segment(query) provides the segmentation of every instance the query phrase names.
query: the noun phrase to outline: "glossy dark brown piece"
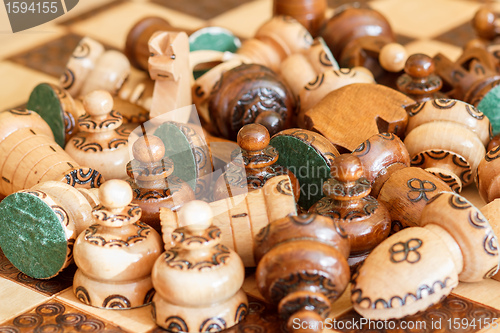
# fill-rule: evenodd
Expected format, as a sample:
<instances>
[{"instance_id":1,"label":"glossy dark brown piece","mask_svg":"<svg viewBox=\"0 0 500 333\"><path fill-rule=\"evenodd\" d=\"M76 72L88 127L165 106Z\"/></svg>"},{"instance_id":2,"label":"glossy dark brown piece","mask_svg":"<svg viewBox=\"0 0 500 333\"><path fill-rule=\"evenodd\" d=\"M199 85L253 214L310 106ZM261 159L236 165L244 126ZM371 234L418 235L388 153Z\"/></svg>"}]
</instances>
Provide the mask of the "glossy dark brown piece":
<instances>
[{"instance_id":1,"label":"glossy dark brown piece","mask_svg":"<svg viewBox=\"0 0 500 333\"><path fill-rule=\"evenodd\" d=\"M297 216L290 216L273 222L261 230L255 239L255 257L259 262L256 273L257 287L266 300L277 306L281 317L288 321L288 332L307 332L295 330L289 319L298 317L303 319L311 318L324 320L328 314L334 301L342 294L348 283L350 275L346 258L349 253L349 242L347 236L337 222L326 217L314 214L305 214Z\"/></svg>"},{"instance_id":2,"label":"glossy dark brown piece","mask_svg":"<svg viewBox=\"0 0 500 333\"><path fill-rule=\"evenodd\" d=\"M397 170L410 166L410 157L405 145L397 136L391 133L383 133L374 135L358 146L352 153L359 158L363 166L365 177L371 182L371 195L377 197L381 188L387 179Z\"/></svg>"},{"instance_id":3,"label":"glossy dark brown piece","mask_svg":"<svg viewBox=\"0 0 500 333\"><path fill-rule=\"evenodd\" d=\"M442 88L443 83L440 77L435 74L435 66L432 58L424 54L413 54L407 59L404 70L406 72L397 79L397 86L399 90L417 102L422 102L428 100L439 98L444 98L444 95L438 91Z\"/></svg>"},{"instance_id":4,"label":"glossy dark brown piece","mask_svg":"<svg viewBox=\"0 0 500 333\"><path fill-rule=\"evenodd\" d=\"M324 24L326 12L328 5L326 0L273 0L273 16L280 15L290 16L294 18L299 22L310 32L313 37L316 37L319 33L320 29Z\"/></svg>"},{"instance_id":5,"label":"glossy dark brown piece","mask_svg":"<svg viewBox=\"0 0 500 333\"><path fill-rule=\"evenodd\" d=\"M500 146L500 134L497 134L491 139L487 146L487 149L485 150L489 151L498 146Z\"/></svg>"},{"instance_id":6,"label":"glossy dark brown piece","mask_svg":"<svg viewBox=\"0 0 500 333\"><path fill-rule=\"evenodd\" d=\"M273 147L269 145L270 138L269 133L265 127L259 124L249 124L242 127L238 133L237 138L237 142L240 148L232 152L232 161L224 174L220 176L215 185L214 194L214 199L218 200L244 193L249 190L261 188L267 180L275 176L284 174L288 174L290 178L295 198L298 200L300 193L300 188L297 179L294 174L282 166L276 165L279 155L277 150Z\"/></svg>"},{"instance_id":7,"label":"glossy dark brown piece","mask_svg":"<svg viewBox=\"0 0 500 333\"><path fill-rule=\"evenodd\" d=\"M388 210L373 197L369 195L371 190L370 183L364 176L363 168L359 158L351 154L343 154L336 158L331 169L331 178L323 184L323 191L326 196L311 207L309 212L327 216L333 219L349 236L351 250L350 259L350 264L354 264L364 259L368 253L388 236L391 228L391 222Z\"/></svg>"},{"instance_id":8,"label":"glossy dark brown piece","mask_svg":"<svg viewBox=\"0 0 500 333\"><path fill-rule=\"evenodd\" d=\"M479 37L488 41L493 41L500 33L500 27L496 20L497 20L497 15L491 8L487 6L483 6L477 10L472 20L472 25L476 33Z\"/></svg>"},{"instance_id":9,"label":"glossy dark brown piece","mask_svg":"<svg viewBox=\"0 0 500 333\"><path fill-rule=\"evenodd\" d=\"M250 65L242 65L232 69L223 74L221 78L212 90L209 99L209 111L214 133L227 139L236 140L237 133L244 125L256 122L257 117L264 112L269 112L276 113L271 115L267 113L265 117L278 117L282 119L282 128L277 128L273 125L272 132L292 127L294 121L293 117L296 105L294 96L288 86L270 69L260 65L252 64Z\"/></svg>"},{"instance_id":10,"label":"glossy dark brown piece","mask_svg":"<svg viewBox=\"0 0 500 333\"><path fill-rule=\"evenodd\" d=\"M130 178L128 181L133 189L134 195L133 203L138 204L142 210L142 215L141 220L151 226L161 234L160 214L159 211L160 207L168 208L173 210L177 210L184 204L195 199L195 194L189 185L178 177L172 175L174 168L173 162L168 158L164 157L165 152L165 148L162 140L154 135L147 135L139 138L133 145L132 150L135 159L131 161L127 164L127 173Z\"/></svg>"}]
</instances>

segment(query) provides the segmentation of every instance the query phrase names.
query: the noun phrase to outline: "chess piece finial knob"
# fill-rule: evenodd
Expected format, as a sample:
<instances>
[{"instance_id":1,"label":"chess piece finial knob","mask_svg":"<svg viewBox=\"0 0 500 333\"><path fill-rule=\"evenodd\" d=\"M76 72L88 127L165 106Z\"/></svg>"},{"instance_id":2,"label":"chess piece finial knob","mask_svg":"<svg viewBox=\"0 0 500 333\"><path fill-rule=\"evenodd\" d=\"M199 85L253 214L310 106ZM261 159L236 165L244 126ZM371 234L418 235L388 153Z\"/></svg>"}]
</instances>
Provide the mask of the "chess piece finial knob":
<instances>
[{"instance_id":1,"label":"chess piece finial knob","mask_svg":"<svg viewBox=\"0 0 500 333\"><path fill-rule=\"evenodd\" d=\"M158 162L164 157L165 153L165 147L163 141L158 137L153 135L149 135L140 137L133 145L132 150L134 158L138 160L143 163L153 163Z\"/></svg>"},{"instance_id":2,"label":"chess piece finial knob","mask_svg":"<svg viewBox=\"0 0 500 333\"><path fill-rule=\"evenodd\" d=\"M432 99L445 97L443 93L438 93L443 84L441 78L435 74L435 65L432 58L424 54L413 54L407 60L404 67L405 74L400 76L397 81L397 85L399 90L416 101L421 102Z\"/></svg>"},{"instance_id":3,"label":"chess piece finial knob","mask_svg":"<svg viewBox=\"0 0 500 333\"><path fill-rule=\"evenodd\" d=\"M494 40L498 36L500 32L500 25L496 15L491 8L484 6L479 9L475 14L472 20L472 24L478 36L483 39L490 41Z\"/></svg>"},{"instance_id":4,"label":"chess piece finial knob","mask_svg":"<svg viewBox=\"0 0 500 333\"><path fill-rule=\"evenodd\" d=\"M257 124L248 124L241 129L238 133L237 138L237 142L240 147L241 148L247 151L257 151L265 149L269 145L270 139L269 133L263 125Z\"/></svg>"},{"instance_id":5,"label":"chess piece finial knob","mask_svg":"<svg viewBox=\"0 0 500 333\"><path fill-rule=\"evenodd\" d=\"M392 72L400 72L405 67L405 63L408 57L405 47L398 43L388 43L381 48L379 55L379 62L382 67L386 70Z\"/></svg>"}]
</instances>

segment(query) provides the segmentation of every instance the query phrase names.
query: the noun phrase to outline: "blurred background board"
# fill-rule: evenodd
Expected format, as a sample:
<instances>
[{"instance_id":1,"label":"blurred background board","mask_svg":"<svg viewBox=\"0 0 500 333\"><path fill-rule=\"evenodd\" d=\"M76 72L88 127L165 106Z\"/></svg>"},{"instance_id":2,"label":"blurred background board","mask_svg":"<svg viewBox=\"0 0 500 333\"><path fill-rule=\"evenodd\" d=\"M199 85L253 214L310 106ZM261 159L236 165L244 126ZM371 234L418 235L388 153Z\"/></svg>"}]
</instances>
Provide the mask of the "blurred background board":
<instances>
[{"instance_id":1,"label":"blurred background board","mask_svg":"<svg viewBox=\"0 0 500 333\"><path fill-rule=\"evenodd\" d=\"M260 25L272 16L272 0L129 0L81 0L74 9L56 20L12 35L5 12L0 12L0 110L24 105L34 87L41 82L57 83L71 52L83 36L89 36L101 42L110 49L123 49L126 35L135 22L144 17L153 15L165 18L174 26L192 31L211 24L227 28L241 38L251 38ZM150 306L132 310L100 310L82 304L74 296L71 287L75 267L71 266L60 275L50 280L34 280L21 273L0 253L0 332L161 332L152 319ZM386 16L397 36L397 41L405 46L410 54L420 52L432 56L440 51L453 60L457 58L466 42L475 36L469 21L484 1L454 0L375 0L366 2ZM335 304L330 318L337 320L337 328L344 332L403 332L404 326L415 332L483 332L487 322L495 322L489 330L494 331L500 322L500 282L491 279L480 283L468 284L463 283L442 303L421 314L394 323L395 329L380 328L374 324L359 327L362 319L352 309L349 298L349 289ZM250 312L246 321L227 332L285 332L283 323L269 305L264 302L256 289L252 270L248 270L245 288L251 299ZM464 192L478 207L483 205L473 185ZM351 1L329 0L329 17L337 8ZM335 331L327 328L325 332Z\"/></svg>"}]
</instances>

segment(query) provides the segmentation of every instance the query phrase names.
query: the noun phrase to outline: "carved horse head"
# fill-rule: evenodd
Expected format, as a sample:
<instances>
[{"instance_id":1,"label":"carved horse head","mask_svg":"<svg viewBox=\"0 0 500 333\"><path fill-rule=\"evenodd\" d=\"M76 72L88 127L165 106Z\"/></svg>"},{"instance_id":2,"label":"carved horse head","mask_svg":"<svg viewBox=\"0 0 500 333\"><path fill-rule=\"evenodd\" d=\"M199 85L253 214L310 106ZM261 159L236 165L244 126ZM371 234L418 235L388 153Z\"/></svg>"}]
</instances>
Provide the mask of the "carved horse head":
<instances>
[{"instance_id":1,"label":"carved horse head","mask_svg":"<svg viewBox=\"0 0 500 333\"><path fill-rule=\"evenodd\" d=\"M150 55L148 63L149 63L149 71L150 75L153 80L165 80L178 81L180 75L186 70L186 63L189 69L189 44L187 34L183 32L176 32L158 31L153 34L149 41L149 49Z\"/></svg>"}]
</instances>

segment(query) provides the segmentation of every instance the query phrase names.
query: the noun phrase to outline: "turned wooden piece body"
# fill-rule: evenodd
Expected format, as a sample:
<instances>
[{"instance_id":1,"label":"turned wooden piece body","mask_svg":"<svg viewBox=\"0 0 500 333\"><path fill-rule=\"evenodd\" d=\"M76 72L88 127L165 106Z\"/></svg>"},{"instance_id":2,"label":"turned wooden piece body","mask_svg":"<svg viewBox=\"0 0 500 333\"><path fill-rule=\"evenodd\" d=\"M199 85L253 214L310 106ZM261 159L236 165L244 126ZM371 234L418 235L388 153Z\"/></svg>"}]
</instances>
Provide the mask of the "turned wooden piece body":
<instances>
[{"instance_id":1,"label":"turned wooden piece body","mask_svg":"<svg viewBox=\"0 0 500 333\"><path fill-rule=\"evenodd\" d=\"M432 58L424 54L413 54L406 61L404 69L405 73L398 78L397 83L398 90L399 90L414 100L419 103L429 100L446 97L445 95L439 91L442 87L443 83L441 78L435 74L435 66Z\"/></svg>"},{"instance_id":2,"label":"turned wooden piece body","mask_svg":"<svg viewBox=\"0 0 500 333\"><path fill-rule=\"evenodd\" d=\"M332 307L332 303L341 295L348 283L350 274L346 258L349 254L349 244L348 237L338 223L325 216L313 214L304 214L296 216L290 216L273 222L263 229L256 238L255 255L258 265L256 273L257 287L265 299L277 306L282 319L287 320L287 327L290 332L304 332L294 328L293 322L298 319L302 322L307 320L322 321L327 317ZM317 332L321 331L318 326L317 330L306 332Z\"/></svg>"},{"instance_id":3,"label":"turned wooden piece body","mask_svg":"<svg viewBox=\"0 0 500 333\"><path fill-rule=\"evenodd\" d=\"M305 113L304 120L307 129L319 132L333 143L341 153L354 150L361 142L378 133L393 133L399 136L403 136L408 120L408 116L404 108L415 102L405 95L393 89L378 84L354 83L328 93L321 101ZM353 131L353 124L356 124L356 131Z\"/></svg>"},{"instance_id":4,"label":"turned wooden piece body","mask_svg":"<svg viewBox=\"0 0 500 333\"><path fill-rule=\"evenodd\" d=\"M464 198L452 192L443 192L434 197L425 207L418 227L408 228L397 233L383 242L369 255L353 280L352 294L351 298L355 310L366 318L383 320L402 317L424 310L443 299L456 287L459 281L468 282L478 282L497 273L499 261L497 237L487 220L480 211Z\"/></svg>"},{"instance_id":5,"label":"turned wooden piece body","mask_svg":"<svg viewBox=\"0 0 500 333\"><path fill-rule=\"evenodd\" d=\"M269 133L264 126L257 124L247 124L238 133L237 141L240 148L233 152L232 161L225 172L219 178L216 182L214 190L214 199L218 200L244 193L256 189L261 188L267 180L278 175L288 174L292 182L292 187L297 201L300 192L297 178L285 168L276 164L278 157L278 153L276 149L269 145L270 139Z\"/></svg>"},{"instance_id":6,"label":"turned wooden piece body","mask_svg":"<svg viewBox=\"0 0 500 333\"><path fill-rule=\"evenodd\" d=\"M172 235L176 245L168 250L159 257L153 268L152 277L156 292L153 299L155 320L158 325L170 331L195 332L216 332L224 330L235 325L242 320L248 311L248 303L246 295L241 288L244 280L244 266L238 255L233 251L221 244L220 228L212 225L212 212L207 203L199 201L193 201L180 208L180 228L176 229Z\"/></svg>"},{"instance_id":7,"label":"turned wooden piece body","mask_svg":"<svg viewBox=\"0 0 500 333\"><path fill-rule=\"evenodd\" d=\"M93 168L82 167L54 141L52 132L48 125L37 113L26 110L8 110L0 113L0 155L2 159L0 163L0 194L8 195L17 191L31 187L38 183L51 180L62 181L73 186L90 188L99 186L103 180L101 174Z\"/></svg>"},{"instance_id":8,"label":"turned wooden piece body","mask_svg":"<svg viewBox=\"0 0 500 333\"><path fill-rule=\"evenodd\" d=\"M133 151L134 159L127 164L127 173L130 177L129 182L134 192L134 198L132 202L140 207L142 211L141 221L145 222L159 232L161 232L160 219L160 206L177 210L184 204L195 199L194 192L188 184L179 178L172 175L175 166L170 158L164 158L165 152L165 148L161 139L153 135L140 137L133 145Z\"/></svg>"},{"instance_id":9,"label":"turned wooden piece body","mask_svg":"<svg viewBox=\"0 0 500 333\"><path fill-rule=\"evenodd\" d=\"M113 101L112 97L108 92L101 90L97 90L85 96L83 102L86 114L78 119L79 125L79 132L70 140L66 146L65 151L77 161L82 164L86 164L101 171L106 179L125 179L127 176L126 169L126 165L130 159L128 148L128 136L120 127L122 124L122 117L120 113L113 109Z\"/></svg>"},{"instance_id":10,"label":"turned wooden piece body","mask_svg":"<svg viewBox=\"0 0 500 333\"><path fill-rule=\"evenodd\" d=\"M475 179L481 198L487 203L488 203L500 197L500 179L499 175L500 169L500 146L496 146L489 151L480 162L478 166L477 172L477 176Z\"/></svg>"},{"instance_id":11,"label":"turned wooden piece body","mask_svg":"<svg viewBox=\"0 0 500 333\"><path fill-rule=\"evenodd\" d=\"M208 107L210 114L210 118L213 123L209 128L212 133L235 141L238 131L245 125L251 123L259 123L265 126L273 134L283 129L291 127L294 123L295 99L287 85L271 70L263 66L254 64L239 66L224 73L211 92Z\"/></svg>"},{"instance_id":12,"label":"turned wooden piece body","mask_svg":"<svg viewBox=\"0 0 500 333\"><path fill-rule=\"evenodd\" d=\"M149 41L149 49L150 53L149 62L149 69L150 77L155 80L155 84L150 112L150 119L162 115L162 121L169 120L185 123L189 120L190 112L177 113L172 111L183 107L190 106L192 102L191 95L191 85L192 73L189 64L189 43L187 34L182 32L158 31L153 34Z\"/></svg>"},{"instance_id":13,"label":"turned wooden piece body","mask_svg":"<svg viewBox=\"0 0 500 333\"><path fill-rule=\"evenodd\" d=\"M490 123L487 117L470 104L458 100L436 99L407 107L409 120L404 141L412 160L411 164L425 169L440 178L449 185L452 190L459 192L474 181L479 163L486 153L485 148L490 138Z\"/></svg>"},{"instance_id":14,"label":"turned wooden piece body","mask_svg":"<svg viewBox=\"0 0 500 333\"><path fill-rule=\"evenodd\" d=\"M369 195L371 190L370 183L363 175L364 171L358 157L348 154L344 154L335 158L331 171L331 178L322 185L325 196L310 208L309 212L327 216L333 219L349 235L350 251L349 264L352 266L364 260L370 251L387 238L391 229L391 221L389 213L386 207L378 202L376 198Z\"/></svg>"},{"instance_id":15,"label":"turned wooden piece body","mask_svg":"<svg viewBox=\"0 0 500 333\"><path fill-rule=\"evenodd\" d=\"M102 308L132 308L142 306L151 302L154 291L150 276L154 263L161 253L162 247L161 238L157 232L146 224L140 221L141 210L137 205L131 204L132 198L132 190L126 181L119 180L111 180L104 183L99 189L99 198L101 202L101 206L95 208L92 213L96 222L79 235L74 246L74 258L78 269L75 274L73 284L73 290L77 298L85 304Z\"/></svg>"},{"instance_id":16,"label":"turned wooden piece body","mask_svg":"<svg viewBox=\"0 0 500 333\"><path fill-rule=\"evenodd\" d=\"M0 225L2 229L0 236L0 244L5 255L13 265L26 275L39 279L47 279L56 275L73 262L73 249L76 238L81 232L94 223L92 210L99 202L97 196L87 189L78 189L58 181L47 181L36 185L29 189L16 192L4 198L0 204Z\"/></svg>"},{"instance_id":17,"label":"turned wooden piece body","mask_svg":"<svg viewBox=\"0 0 500 333\"><path fill-rule=\"evenodd\" d=\"M296 203L292 192L290 179L287 174L270 178L262 188L243 194L209 203L213 213L213 224L222 230L221 244L237 252L246 267L255 267L256 263L254 259L254 239L261 229L273 221L292 215L297 215ZM176 228L180 227L178 213L166 208L160 208L160 214L163 238L166 249L175 245L172 240L171 235Z\"/></svg>"},{"instance_id":18,"label":"turned wooden piece body","mask_svg":"<svg viewBox=\"0 0 500 333\"><path fill-rule=\"evenodd\" d=\"M291 16L304 26L311 34L313 36L317 36L326 18L325 16L328 5L326 0L273 0L273 15L280 15Z\"/></svg>"}]
</instances>

